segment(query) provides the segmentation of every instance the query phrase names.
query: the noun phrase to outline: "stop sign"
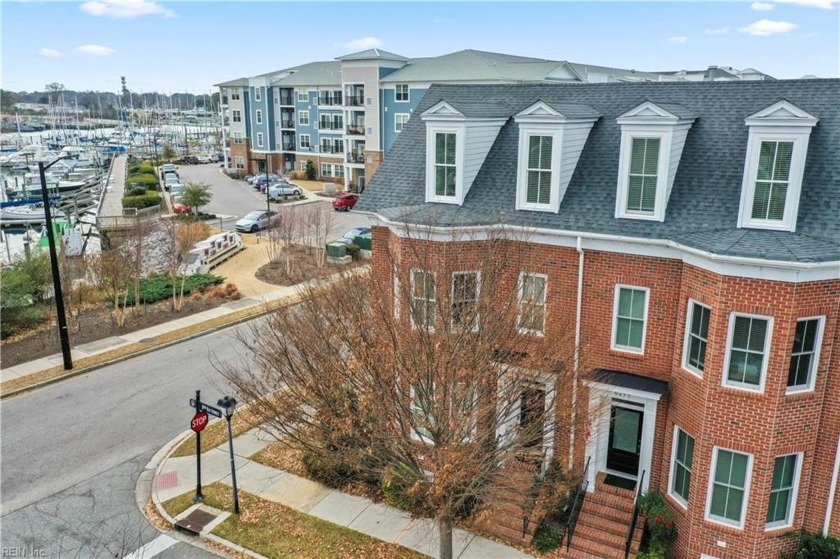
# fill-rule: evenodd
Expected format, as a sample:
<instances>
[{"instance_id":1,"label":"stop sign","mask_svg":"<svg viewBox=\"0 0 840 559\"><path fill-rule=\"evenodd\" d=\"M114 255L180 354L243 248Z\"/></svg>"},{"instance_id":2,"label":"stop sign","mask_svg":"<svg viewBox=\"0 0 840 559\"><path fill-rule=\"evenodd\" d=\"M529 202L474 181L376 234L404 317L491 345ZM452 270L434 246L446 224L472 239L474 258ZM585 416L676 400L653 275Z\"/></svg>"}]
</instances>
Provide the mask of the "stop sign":
<instances>
[{"instance_id":1,"label":"stop sign","mask_svg":"<svg viewBox=\"0 0 840 559\"><path fill-rule=\"evenodd\" d=\"M203 430L207 425L209 420L207 412L203 411L198 411L194 416L191 421L191 425L190 426L193 431L197 433Z\"/></svg>"}]
</instances>

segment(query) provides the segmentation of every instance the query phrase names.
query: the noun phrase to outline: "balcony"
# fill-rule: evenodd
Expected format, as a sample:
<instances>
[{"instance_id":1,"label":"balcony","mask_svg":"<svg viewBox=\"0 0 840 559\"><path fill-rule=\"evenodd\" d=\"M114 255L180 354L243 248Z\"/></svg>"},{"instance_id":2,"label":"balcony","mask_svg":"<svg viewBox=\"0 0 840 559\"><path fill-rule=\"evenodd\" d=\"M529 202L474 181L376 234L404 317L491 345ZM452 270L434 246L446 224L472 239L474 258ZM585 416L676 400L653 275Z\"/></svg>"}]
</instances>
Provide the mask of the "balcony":
<instances>
[{"instance_id":1,"label":"balcony","mask_svg":"<svg viewBox=\"0 0 840 559\"><path fill-rule=\"evenodd\" d=\"M358 95L354 96L346 96L344 106L364 106L364 95Z\"/></svg>"},{"instance_id":2,"label":"balcony","mask_svg":"<svg viewBox=\"0 0 840 559\"><path fill-rule=\"evenodd\" d=\"M352 153L347 153L347 162L353 164L364 164L365 162L364 158L364 154Z\"/></svg>"},{"instance_id":3,"label":"balcony","mask_svg":"<svg viewBox=\"0 0 840 559\"><path fill-rule=\"evenodd\" d=\"M320 152L323 153L338 154L343 153L343 146L335 146L326 144L320 145Z\"/></svg>"},{"instance_id":4,"label":"balcony","mask_svg":"<svg viewBox=\"0 0 840 559\"><path fill-rule=\"evenodd\" d=\"M329 96L319 96L318 101L318 106L341 106L343 103L343 97L339 94L331 97Z\"/></svg>"},{"instance_id":5,"label":"balcony","mask_svg":"<svg viewBox=\"0 0 840 559\"><path fill-rule=\"evenodd\" d=\"M359 124L348 124L346 131L348 135L365 135L365 127L363 122Z\"/></svg>"},{"instance_id":6,"label":"balcony","mask_svg":"<svg viewBox=\"0 0 840 559\"><path fill-rule=\"evenodd\" d=\"M296 150L296 146L295 142L283 142L282 145L282 151L294 151Z\"/></svg>"},{"instance_id":7,"label":"balcony","mask_svg":"<svg viewBox=\"0 0 840 559\"><path fill-rule=\"evenodd\" d=\"M281 120L280 123L281 128L294 129L295 127L294 120Z\"/></svg>"},{"instance_id":8,"label":"balcony","mask_svg":"<svg viewBox=\"0 0 840 559\"><path fill-rule=\"evenodd\" d=\"M279 94L279 104L285 106L293 106L294 104L293 96L291 95L285 95L281 94L280 96Z\"/></svg>"},{"instance_id":9,"label":"balcony","mask_svg":"<svg viewBox=\"0 0 840 559\"><path fill-rule=\"evenodd\" d=\"M319 120L319 130L341 130L343 127L343 121L325 120Z\"/></svg>"}]
</instances>

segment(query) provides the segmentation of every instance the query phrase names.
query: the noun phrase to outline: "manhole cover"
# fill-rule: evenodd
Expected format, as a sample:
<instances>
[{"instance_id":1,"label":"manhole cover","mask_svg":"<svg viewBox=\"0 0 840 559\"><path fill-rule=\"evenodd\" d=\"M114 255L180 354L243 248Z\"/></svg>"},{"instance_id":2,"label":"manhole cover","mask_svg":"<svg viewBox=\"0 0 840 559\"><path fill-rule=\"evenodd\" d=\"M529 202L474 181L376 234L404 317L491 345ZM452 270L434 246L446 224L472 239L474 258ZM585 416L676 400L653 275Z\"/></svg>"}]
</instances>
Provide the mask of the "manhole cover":
<instances>
[{"instance_id":1,"label":"manhole cover","mask_svg":"<svg viewBox=\"0 0 840 559\"><path fill-rule=\"evenodd\" d=\"M216 515L200 509L196 509L186 517L176 522L175 527L180 530L192 534L199 535L206 526L216 518Z\"/></svg>"}]
</instances>

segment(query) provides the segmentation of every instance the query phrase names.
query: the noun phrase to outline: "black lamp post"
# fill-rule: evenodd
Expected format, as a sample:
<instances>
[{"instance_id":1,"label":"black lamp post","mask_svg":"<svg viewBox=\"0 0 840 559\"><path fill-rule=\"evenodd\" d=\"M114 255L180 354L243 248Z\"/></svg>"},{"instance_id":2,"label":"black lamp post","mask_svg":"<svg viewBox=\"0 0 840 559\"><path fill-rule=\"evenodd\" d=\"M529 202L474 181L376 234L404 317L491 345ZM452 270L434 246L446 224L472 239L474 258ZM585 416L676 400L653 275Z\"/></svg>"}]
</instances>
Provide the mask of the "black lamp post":
<instances>
[{"instance_id":1,"label":"black lamp post","mask_svg":"<svg viewBox=\"0 0 840 559\"><path fill-rule=\"evenodd\" d=\"M66 319L56 246L47 186L45 171L57 162L71 156L63 156L56 159L47 165L42 162L38 162L45 217L53 283L59 333L64 369L69 370L73 368L68 329Z\"/></svg>"},{"instance_id":2,"label":"black lamp post","mask_svg":"<svg viewBox=\"0 0 840 559\"><path fill-rule=\"evenodd\" d=\"M229 439L229 448L231 469L233 493L234 513L239 515L240 511L234 459L234 454L232 436L231 420L237 403L235 399L226 395L224 398L218 400L217 405L224 410L225 417L227 421L227 427Z\"/></svg>"}]
</instances>

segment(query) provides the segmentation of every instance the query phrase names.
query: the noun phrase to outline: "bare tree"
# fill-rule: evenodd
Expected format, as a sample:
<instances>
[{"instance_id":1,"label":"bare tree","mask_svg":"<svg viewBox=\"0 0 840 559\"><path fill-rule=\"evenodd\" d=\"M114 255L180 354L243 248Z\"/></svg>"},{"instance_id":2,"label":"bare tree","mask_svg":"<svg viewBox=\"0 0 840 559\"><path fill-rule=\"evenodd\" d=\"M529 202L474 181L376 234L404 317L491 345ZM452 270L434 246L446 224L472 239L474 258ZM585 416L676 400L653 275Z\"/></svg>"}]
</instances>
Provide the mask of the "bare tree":
<instances>
[{"instance_id":1,"label":"bare tree","mask_svg":"<svg viewBox=\"0 0 840 559\"><path fill-rule=\"evenodd\" d=\"M267 233L269 241L267 249L270 261L276 261L281 257L281 253L284 258L284 266L287 275L291 275L291 260L292 245L296 243L301 239L303 230L304 222L300 211L296 206L291 206L283 212L281 217L275 225L267 229Z\"/></svg>"},{"instance_id":2,"label":"bare tree","mask_svg":"<svg viewBox=\"0 0 840 559\"><path fill-rule=\"evenodd\" d=\"M91 268L96 282L98 286L112 302L112 310L111 314L114 325L119 328L125 325L128 290L124 287L131 282L131 267L124 265L129 257L123 253L122 247L108 250L104 250L91 261Z\"/></svg>"},{"instance_id":3,"label":"bare tree","mask_svg":"<svg viewBox=\"0 0 840 559\"><path fill-rule=\"evenodd\" d=\"M476 506L516 494L511 485L523 479L510 473L525 468L533 479L559 492L572 486L569 475L546 479L541 475L552 454L566 451L573 422L585 422L584 414L568 414L571 389L583 367L575 365L574 325L547 319L545 262L504 227L488 239L453 238L443 244L422 239L426 230L406 228L398 244L379 243L375 257L393 265L373 267L373 273L349 274L339 286L303 288L298 306L281 309L240 337L257 371L237 366L223 367L225 376L247 400L254 401L271 420L267 427L279 440L359 480L380 480L384 488L399 489L413 514L435 518L440 536L440 558L452 558L452 521ZM523 281L519 271L536 272Z\"/></svg>"},{"instance_id":4,"label":"bare tree","mask_svg":"<svg viewBox=\"0 0 840 559\"><path fill-rule=\"evenodd\" d=\"M327 240L331 236L333 227L333 210L330 206L323 204L312 204L305 207L303 221L305 225L305 236L308 242L306 244L309 255L314 247L316 252L318 266L322 266L325 264L326 254L325 247Z\"/></svg>"}]
</instances>

